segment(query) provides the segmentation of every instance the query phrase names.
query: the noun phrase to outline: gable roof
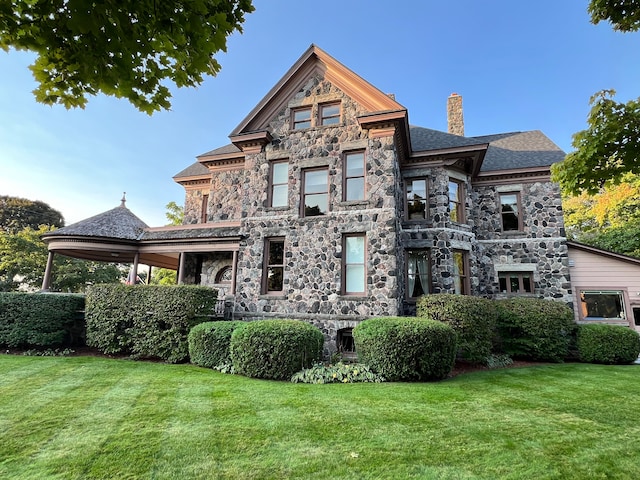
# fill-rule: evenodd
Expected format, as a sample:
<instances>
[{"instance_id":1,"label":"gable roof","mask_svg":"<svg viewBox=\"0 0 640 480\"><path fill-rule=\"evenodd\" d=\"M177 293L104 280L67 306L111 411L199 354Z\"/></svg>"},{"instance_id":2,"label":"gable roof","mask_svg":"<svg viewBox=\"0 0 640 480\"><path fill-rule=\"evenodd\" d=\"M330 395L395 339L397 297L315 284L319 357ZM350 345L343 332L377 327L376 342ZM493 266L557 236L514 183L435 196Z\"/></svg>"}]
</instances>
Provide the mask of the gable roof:
<instances>
[{"instance_id":1,"label":"gable roof","mask_svg":"<svg viewBox=\"0 0 640 480\"><path fill-rule=\"evenodd\" d=\"M370 112L398 111L406 109L394 99L381 91L349 69L315 45L313 43L237 127L231 132L230 137L263 130L276 113L282 109L292 97L310 77L317 73L321 75Z\"/></svg>"},{"instance_id":2,"label":"gable roof","mask_svg":"<svg viewBox=\"0 0 640 480\"><path fill-rule=\"evenodd\" d=\"M634 264L640 266L640 258L631 257L626 255L616 253L611 251L588 245L579 242L573 241L567 241L567 245L569 249L573 248L579 250L606 257Z\"/></svg>"}]
</instances>

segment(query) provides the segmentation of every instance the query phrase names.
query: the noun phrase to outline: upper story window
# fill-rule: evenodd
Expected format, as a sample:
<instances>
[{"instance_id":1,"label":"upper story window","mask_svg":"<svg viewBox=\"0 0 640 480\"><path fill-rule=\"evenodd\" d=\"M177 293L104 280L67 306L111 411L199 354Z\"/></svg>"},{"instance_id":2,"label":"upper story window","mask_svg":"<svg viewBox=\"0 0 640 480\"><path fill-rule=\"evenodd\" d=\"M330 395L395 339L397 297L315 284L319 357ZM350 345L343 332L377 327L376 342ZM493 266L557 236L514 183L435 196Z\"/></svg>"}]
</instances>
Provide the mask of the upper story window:
<instances>
[{"instance_id":1,"label":"upper story window","mask_svg":"<svg viewBox=\"0 0 640 480\"><path fill-rule=\"evenodd\" d=\"M285 260L284 249L284 238L267 238L265 242L263 269L262 284L262 294L282 293L283 289L284 267Z\"/></svg>"},{"instance_id":2,"label":"upper story window","mask_svg":"<svg viewBox=\"0 0 640 480\"><path fill-rule=\"evenodd\" d=\"M406 262L407 292L408 299L415 299L430 292L430 252L426 249L419 249L417 250L408 250L406 253Z\"/></svg>"},{"instance_id":3,"label":"upper story window","mask_svg":"<svg viewBox=\"0 0 640 480\"><path fill-rule=\"evenodd\" d=\"M292 115L291 124L293 130L310 128L311 126L312 107L306 107L304 108L299 108L292 111Z\"/></svg>"},{"instance_id":4,"label":"upper story window","mask_svg":"<svg viewBox=\"0 0 640 480\"><path fill-rule=\"evenodd\" d=\"M342 289L342 293L346 295L362 295L366 293L366 236L363 232L356 234L346 234L343 238L343 254Z\"/></svg>"},{"instance_id":5,"label":"upper story window","mask_svg":"<svg viewBox=\"0 0 640 480\"><path fill-rule=\"evenodd\" d=\"M365 198L365 157L364 152L352 152L344 154L344 166L343 170L344 174L343 200L347 201L364 200Z\"/></svg>"},{"instance_id":6,"label":"upper story window","mask_svg":"<svg viewBox=\"0 0 640 480\"><path fill-rule=\"evenodd\" d=\"M460 180L454 179L450 179L449 184L449 199L450 217L451 221L459 223L464 222L464 185Z\"/></svg>"},{"instance_id":7,"label":"upper story window","mask_svg":"<svg viewBox=\"0 0 640 480\"><path fill-rule=\"evenodd\" d=\"M301 215L305 217L323 215L328 212L328 196L329 191L328 174L328 167L318 169L303 170L303 193L302 210Z\"/></svg>"},{"instance_id":8,"label":"upper story window","mask_svg":"<svg viewBox=\"0 0 640 480\"><path fill-rule=\"evenodd\" d=\"M208 209L209 195L207 194L203 194L202 198L201 207L201 217L200 222L202 223L206 223L208 219Z\"/></svg>"},{"instance_id":9,"label":"upper story window","mask_svg":"<svg viewBox=\"0 0 640 480\"><path fill-rule=\"evenodd\" d=\"M458 250L453 250L454 276L454 293L458 294L467 295L469 294L468 258L466 252Z\"/></svg>"},{"instance_id":10,"label":"upper story window","mask_svg":"<svg viewBox=\"0 0 640 480\"><path fill-rule=\"evenodd\" d=\"M522 231L522 220L520 212L520 194L515 192L513 193L508 193L500 194L501 214L502 231Z\"/></svg>"},{"instance_id":11,"label":"upper story window","mask_svg":"<svg viewBox=\"0 0 640 480\"><path fill-rule=\"evenodd\" d=\"M272 162L270 167L269 204L272 207L288 206L288 161L279 161L277 162Z\"/></svg>"},{"instance_id":12,"label":"upper story window","mask_svg":"<svg viewBox=\"0 0 640 480\"><path fill-rule=\"evenodd\" d=\"M334 103L323 104L319 105L319 125L332 125L340 123L340 103L338 102Z\"/></svg>"},{"instance_id":13,"label":"upper story window","mask_svg":"<svg viewBox=\"0 0 640 480\"><path fill-rule=\"evenodd\" d=\"M427 178L417 178L415 179L407 179L405 183L406 199L406 220L423 220L428 218Z\"/></svg>"},{"instance_id":14,"label":"upper story window","mask_svg":"<svg viewBox=\"0 0 640 480\"><path fill-rule=\"evenodd\" d=\"M529 293L533 293L533 283L532 274L529 272L503 272L499 274L500 293L512 293L516 294Z\"/></svg>"}]
</instances>

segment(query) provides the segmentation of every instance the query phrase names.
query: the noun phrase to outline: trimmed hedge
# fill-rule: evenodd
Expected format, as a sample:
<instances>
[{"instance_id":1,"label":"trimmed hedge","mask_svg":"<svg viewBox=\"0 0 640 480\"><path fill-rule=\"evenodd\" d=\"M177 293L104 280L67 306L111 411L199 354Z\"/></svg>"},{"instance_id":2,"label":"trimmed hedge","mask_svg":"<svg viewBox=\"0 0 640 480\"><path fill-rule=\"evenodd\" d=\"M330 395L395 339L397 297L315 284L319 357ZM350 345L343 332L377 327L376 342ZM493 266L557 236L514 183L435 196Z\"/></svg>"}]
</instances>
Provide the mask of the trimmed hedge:
<instances>
[{"instance_id":1,"label":"trimmed hedge","mask_svg":"<svg viewBox=\"0 0 640 480\"><path fill-rule=\"evenodd\" d=\"M295 320L260 320L251 322L233 331L231 338L231 358L236 373L250 377L257 378L283 380L289 380L294 373L309 367L321 359L324 340L322 332L316 327L303 321Z\"/></svg>"},{"instance_id":2,"label":"trimmed hedge","mask_svg":"<svg viewBox=\"0 0 640 480\"><path fill-rule=\"evenodd\" d=\"M97 348L106 354L131 354L138 357L150 357L157 358L173 363L188 361L188 334L192 327L209 319L217 298L217 292L207 287L186 285L170 286L105 284L92 286L87 292L86 305L87 344Z\"/></svg>"},{"instance_id":3,"label":"trimmed hedge","mask_svg":"<svg viewBox=\"0 0 640 480\"><path fill-rule=\"evenodd\" d=\"M366 365L389 381L408 381L439 380L447 377L453 368L456 355L456 333L452 327L441 322L420 318L380 317L366 320L354 328L353 335L359 362Z\"/></svg>"},{"instance_id":4,"label":"trimmed hedge","mask_svg":"<svg viewBox=\"0 0 640 480\"><path fill-rule=\"evenodd\" d=\"M573 311L565 304L549 300L521 297L515 297L510 299L497 301L498 311L498 349L514 358L537 361L562 362L568 356L569 350L576 327Z\"/></svg>"},{"instance_id":5,"label":"trimmed hedge","mask_svg":"<svg viewBox=\"0 0 640 480\"><path fill-rule=\"evenodd\" d=\"M634 362L638 357L640 353L640 335L635 331L627 327L615 325L599 324L578 325L577 340L577 345L580 361L587 363L610 364L629 364Z\"/></svg>"},{"instance_id":6,"label":"trimmed hedge","mask_svg":"<svg viewBox=\"0 0 640 480\"><path fill-rule=\"evenodd\" d=\"M203 367L212 368L231 364L230 346L232 333L237 328L247 323L240 321L218 321L200 323L192 328L188 335L189 355L191 363Z\"/></svg>"},{"instance_id":7,"label":"trimmed hedge","mask_svg":"<svg viewBox=\"0 0 640 480\"><path fill-rule=\"evenodd\" d=\"M497 310L493 301L484 298L452 294L437 294L420 297L417 302L417 317L443 322L451 326L457 334L458 352L459 356L473 363L485 363L492 352L497 316Z\"/></svg>"},{"instance_id":8,"label":"trimmed hedge","mask_svg":"<svg viewBox=\"0 0 640 480\"><path fill-rule=\"evenodd\" d=\"M21 348L46 348L63 346L80 346L84 344L84 324L82 316L85 300L83 295L4 292L0 292L0 345L4 347Z\"/></svg>"}]
</instances>

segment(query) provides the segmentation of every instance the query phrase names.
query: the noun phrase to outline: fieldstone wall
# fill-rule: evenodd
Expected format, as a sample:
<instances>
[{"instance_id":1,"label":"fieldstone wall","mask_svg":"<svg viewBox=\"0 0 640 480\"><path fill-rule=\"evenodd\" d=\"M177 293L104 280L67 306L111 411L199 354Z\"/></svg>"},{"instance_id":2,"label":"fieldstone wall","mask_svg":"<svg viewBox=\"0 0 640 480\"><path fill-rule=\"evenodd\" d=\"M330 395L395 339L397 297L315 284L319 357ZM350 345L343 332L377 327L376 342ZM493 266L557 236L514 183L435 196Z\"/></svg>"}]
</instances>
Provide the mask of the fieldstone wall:
<instances>
[{"instance_id":1,"label":"fieldstone wall","mask_svg":"<svg viewBox=\"0 0 640 480\"><path fill-rule=\"evenodd\" d=\"M243 183L243 232L245 236L239 254L238 268L237 309L243 315L303 318L307 316L357 319L378 315L394 315L398 313L398 277L396 227L396 203L397 161L392 137L368 139L368 134L359 127L355 117L364 111L340 90L321 78L314 76L276 117L268 127L274 139L261 153L246 155ZM361 296L341 296L342 238L347 233L366 233L367 255L366 293ZM329 176L329 213L307 218L300 215L301 185L304 168L327 167ZM261 295L261 284L265 239L284 236L286 261L283 291L281 295ZM309 105L313 108L313 119L319 103L332 102L341 101L341 124L289 131L291 108ZM366 166L366 200L343 202L343 152L364 150ZM270 160L288 159L289 171L288 207L268 208L267 195Z\"/></svg>"},{"instance_id":2,"label":"fieldstone wall","mask_svg":"<svg viewBox=\"0 0 640 480\"><path fill-rule=\"evenodd\" d=\"M198 189L188 189L185 194L184 215L184 219L183 224L187 225L190 224L195 224L200 222L201 218L202 199L204 194L208 194L210 190Z\"/></svg>"}]
</instances>

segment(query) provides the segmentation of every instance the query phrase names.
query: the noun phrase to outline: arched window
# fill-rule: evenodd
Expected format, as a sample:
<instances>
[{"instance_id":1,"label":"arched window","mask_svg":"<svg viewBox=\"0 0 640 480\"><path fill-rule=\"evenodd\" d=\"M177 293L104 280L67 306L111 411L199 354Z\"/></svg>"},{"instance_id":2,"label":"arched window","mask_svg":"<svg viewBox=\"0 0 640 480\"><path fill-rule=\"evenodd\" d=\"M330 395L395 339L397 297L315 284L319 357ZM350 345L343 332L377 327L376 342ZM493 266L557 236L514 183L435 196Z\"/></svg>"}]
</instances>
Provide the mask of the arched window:
<instances>
[{"instance_id":1,"label":"arched window","mask_svg":"<svg viewBox=\"0 0 640 480\"><path fill-rule=\"evenodd\" d=\"M230 284L232 281L232 276L233 274L231 266L226 266L221 268L216 275L215 280L215 284Z\"/></svg>"}]
</instances>

